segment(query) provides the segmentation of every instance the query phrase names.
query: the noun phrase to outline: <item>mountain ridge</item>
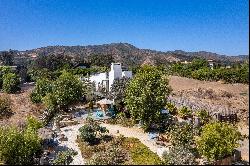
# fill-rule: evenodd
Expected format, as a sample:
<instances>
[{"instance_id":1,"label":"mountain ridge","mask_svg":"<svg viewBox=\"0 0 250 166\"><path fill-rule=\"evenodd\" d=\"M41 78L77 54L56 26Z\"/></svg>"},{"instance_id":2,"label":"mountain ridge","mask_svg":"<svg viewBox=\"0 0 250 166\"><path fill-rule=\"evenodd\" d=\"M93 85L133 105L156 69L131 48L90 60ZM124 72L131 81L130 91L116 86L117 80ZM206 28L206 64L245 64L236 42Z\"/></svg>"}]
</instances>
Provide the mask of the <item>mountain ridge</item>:
<instances>
[{"instance_id":1,"label":"mountain ridge","mask_svg":"<svg viewBox=\"0 0 250 166\"><path fill-rule=\"evenodd\" d=\"M148 49L142 49L128 43L112 43L108 44L94 45L79 46L81 45L71 46L62 46L64 45L49 46L32 49L23 51L16 50L17 54L16 55L17 58L24 57L29 58L33 57L34 58L39 55L43 55L64 54L70 56L74 58L82 58L87 59L90 55L96 54L102 56L108 55L112 55L115 61L123 63L125 65L140 65L146 62L148 63L161 64L172 62L189 61L196 57L203 58L207 59L207 60L211 59L215 61L226 62L239 62L248 61L249 55L228 56L206 51L188 52L182 50L166 51L166 52Z\"/></svg>"}]
</instances>

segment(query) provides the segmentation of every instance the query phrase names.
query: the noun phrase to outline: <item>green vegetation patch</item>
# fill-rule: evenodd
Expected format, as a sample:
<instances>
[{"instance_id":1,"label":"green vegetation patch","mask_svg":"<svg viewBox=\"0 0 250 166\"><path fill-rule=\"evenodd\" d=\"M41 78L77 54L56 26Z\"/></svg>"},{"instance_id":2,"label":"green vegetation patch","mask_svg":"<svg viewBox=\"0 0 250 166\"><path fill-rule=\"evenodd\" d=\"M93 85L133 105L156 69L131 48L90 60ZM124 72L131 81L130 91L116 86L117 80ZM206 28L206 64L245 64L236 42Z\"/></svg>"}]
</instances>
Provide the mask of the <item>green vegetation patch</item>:
<instances>
[{"instance_id":1,"label":"green vegetation patch","mask_svg":"<svg viewBox=\"0 0 250 166\"><path fill-rule=\"evenodd\" d=\"M79 138L77 141L79 147L82 155L84 159L86 159L88 164L98 164L120 164L124 165L128 164L133 165L155 165L162 164L162 162L160 158L157 154L152 152L149 148L140 142L139 139L135 138L129 138L121 136L119 137L113 137L115 138L110 137L110 140L106 140L99 143L100 144L91 145L86 142L85 142Z\"/></svg>"},{"instance_id":2,"label":"green vegetation patch","mask_svg":"<svg viewBox=\"0 0 250 166\"><path fill-rule=\"evenodd\" d=\"M130 155L132 159L132 163L136 165L152 165L161 164L162 162L158 155L150 150L149 148L139 141L139 139L135 138L124 138L122 145L125 148L129 151L129 155Z\"/></svg>"}]
</instances>

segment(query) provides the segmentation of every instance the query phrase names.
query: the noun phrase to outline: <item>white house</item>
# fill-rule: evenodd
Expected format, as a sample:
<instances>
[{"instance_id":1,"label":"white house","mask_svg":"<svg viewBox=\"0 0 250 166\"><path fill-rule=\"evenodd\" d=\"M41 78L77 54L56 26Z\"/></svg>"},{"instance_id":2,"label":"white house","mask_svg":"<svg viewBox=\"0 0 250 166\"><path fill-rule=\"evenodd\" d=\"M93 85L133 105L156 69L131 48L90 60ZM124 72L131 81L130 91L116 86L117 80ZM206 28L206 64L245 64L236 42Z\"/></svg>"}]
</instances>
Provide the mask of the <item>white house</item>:
<instances>
[{"instance_id":1,"label":"white house","mask_svg":"<svg viewBox=\"0 0 250 166\"><path fill-rule=\"evenodd\" d=\"M111 87L115 79L122 79L120 78L125 77L132 78L132 71L122 71L122 68L121 63L112 63L110 72L107 72L91 75L89 78L90 81L95 83L96 89L97 91L100 86L105 88L108 91L112 90L111 89Z\"/></svg>"},{"instance_id":2,"label":"white house","mask_svg":"<svg viewBox=\"0 0 250 166\"><path fill-rule=\"evenodd\" d=\"M208 60L209 65L212 70L214 66L214 64L213 60Z\"/></svg>"}]
</instances>

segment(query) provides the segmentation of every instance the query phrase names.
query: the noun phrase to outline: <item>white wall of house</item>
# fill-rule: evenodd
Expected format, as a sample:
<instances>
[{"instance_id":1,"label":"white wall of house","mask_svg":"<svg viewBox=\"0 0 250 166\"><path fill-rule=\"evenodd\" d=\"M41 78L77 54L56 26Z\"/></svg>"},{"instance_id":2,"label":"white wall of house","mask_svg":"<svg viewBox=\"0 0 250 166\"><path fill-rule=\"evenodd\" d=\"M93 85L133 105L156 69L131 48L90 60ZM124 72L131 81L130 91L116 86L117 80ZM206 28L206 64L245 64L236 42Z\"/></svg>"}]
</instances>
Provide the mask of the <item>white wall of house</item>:
<instances>
[{"instance_id":1,"label":"white wall of house","mask_svg":"<svg viewBox=\"0 0 250 166\"><path fill-rule=\"evenodd\" d=\"M91 75L89 78L90 81L95 83L96 89L98 89L98 84L102 84L103 80L105 80L109 77L107 77L107 73L105 71L104 73L94 74L96 75Z\"/></svg>"},{"instance_id":2,"label":"white wall of house","mask_svg":"<svg viewBox=\"0 0 250 166\"><path fill-rule=\"evenodd\" d=\"M111 89L111 87L115 79L122 79L120 78L125 77L132 78L132 71L122 71L122 68L120 63L112 63L111 66L111 70L108 74L108 72L96 74L90 76L89 79L90 82L94 82L95 84L96 90L98 90L98 84L109 88L106 90L110 91Z\"/></svg>"},{"instance_id":3,"label":"white wall of house","mask_svg":"<svg viewBox=\"0 0 250 166\"><path fill-rule=\"evenodd\" d=\"M115 79L119 79L122 78L122 71L121 64L119 63L112 63L111 66L111 71L109 73L109 90L110 90L113 83Z\"/></svg>"},{"instance_id":4,"label":"white wall of house","mask_svg":"<svg viewBox=\"0 0 250 166\"><path fill-rule=\"evenodd\" d=\"M123 71L122 73L122 77L125 77L132 78L132 71Z\"/></svg>"}]
</instances>

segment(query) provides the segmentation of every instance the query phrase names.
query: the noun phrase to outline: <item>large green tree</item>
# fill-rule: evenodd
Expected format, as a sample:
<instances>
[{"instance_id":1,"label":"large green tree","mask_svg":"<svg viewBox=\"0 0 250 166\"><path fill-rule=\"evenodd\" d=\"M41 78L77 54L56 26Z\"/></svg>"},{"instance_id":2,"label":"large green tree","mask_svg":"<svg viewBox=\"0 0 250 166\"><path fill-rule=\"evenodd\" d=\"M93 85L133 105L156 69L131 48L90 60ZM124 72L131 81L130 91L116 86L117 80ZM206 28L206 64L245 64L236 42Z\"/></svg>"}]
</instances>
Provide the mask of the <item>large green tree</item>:
<instances>
[{"instance_id":1,"label":"large green tree","mask_svg":"<svg viewBox=\"0 0 250 166\"><path fill-rule=\"evenodd\" d=\"M52 83L54 83L50 80L46 78L41 78L37 80L35 88L32 92L30 96L32 101L32 102L37 103L38 103L42 102L42 98L48 93L52 91Z\"/></svg>"},{"instance_id":2,"label":"large green tree","mask_svg":"<svg viewBox=\"0 0 250 166\"><path fill-rule=\"evenodd\" d=\"M154 122L157 122L159 118L161 109L166 105L166 97L170 94L171 90L168 84L168 77L155 67L146 65L141 68L130 82L126 90L126 94L125 101L127 107L131 113L133 120L137 120L141 121L144 128L149 129Z\"/></svg>"},{"instance_id":3,"label":"large green tree","mask_svg":"<svg viewBox=\"0 0 250 166\"><path fill-rule=\"evenodd\" d=\"M80 99L84 94L86 90L86 84L81 81L80 80L77 76L75 76L69 72L63 71L59 78L53 83L52 89L51 93L47 93L47 94L44 99L45 104L47 103L50 108L52 106L50 105L55 105L57 108L61 109L66 110L69 105L80 100Z\"/></svg>"}]
</instances>

